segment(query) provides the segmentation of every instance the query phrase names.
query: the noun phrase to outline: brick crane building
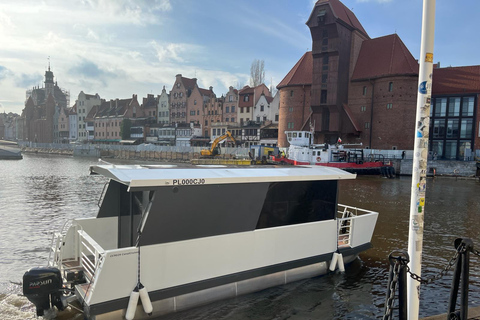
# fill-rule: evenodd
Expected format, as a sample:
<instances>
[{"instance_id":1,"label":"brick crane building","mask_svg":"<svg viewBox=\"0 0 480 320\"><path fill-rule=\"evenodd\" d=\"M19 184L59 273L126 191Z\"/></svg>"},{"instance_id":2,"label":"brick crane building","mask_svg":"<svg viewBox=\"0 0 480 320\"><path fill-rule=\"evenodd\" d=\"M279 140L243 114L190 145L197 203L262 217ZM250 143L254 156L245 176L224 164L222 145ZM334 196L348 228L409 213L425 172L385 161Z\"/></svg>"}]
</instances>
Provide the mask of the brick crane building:
<instances>
[{"instance_id":1,"label":"brick crane building","mask_svg":"<svg viewBox=\"0 0 480 320\"><path fill-rule=\"evenodd\" d=\"M307 22L312 36L312 51L304 54L277 87L280 93L279 122L279 133L278 142L280 147L288 147L284 132L290 130L315 130L315 143L335 143L339 137L346 143L362 143L364 147L378 149L413 149L418 85L418 63L397 34L371 39L354 14L338 0L318 0ZM475 66L440 68L438 63L434 68L432 93L431 104L430 137L429 150L440 159L472 159L472 151L479 149L480 143L478 98L480 94L480 66Z\"/></svg>"}]
</instances>

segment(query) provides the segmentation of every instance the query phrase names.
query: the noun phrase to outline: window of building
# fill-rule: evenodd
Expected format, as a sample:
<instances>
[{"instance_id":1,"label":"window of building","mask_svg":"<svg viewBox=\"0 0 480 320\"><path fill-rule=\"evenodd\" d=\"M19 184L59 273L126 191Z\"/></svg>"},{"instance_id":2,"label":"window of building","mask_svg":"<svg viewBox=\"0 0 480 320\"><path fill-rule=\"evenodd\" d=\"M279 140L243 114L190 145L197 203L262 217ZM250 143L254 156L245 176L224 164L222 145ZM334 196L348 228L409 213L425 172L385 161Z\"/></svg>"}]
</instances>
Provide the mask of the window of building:
<instances>
[{"instance_id":1,"label":"window of building","mask_svg":"<svg viewBox=\"0 0 480 320\"><path fill-rule=\"evenodd\" d=\"M449 98L448 107L448 116L451 117L456 117L460 116L460 104L461 98L459 97L451 97Z\"/></svg>"},{"instance_id":2,"label":"window of building","mask_svg":"<svg viewBox=\"0 0 480 320\"><path fill-rule=\"evenodd\" d=\"M267 117L265 116L263 116L263 121L267 121Z\"/></svg>"},{"instance_id":3,"label":"window of building","mask_svg":"<svg viewBox=\"0 0 480 320\"><path fill-rule=\"evenodd\" d=\"M294 96L294 92L292 89L290 92L290 97L293 97Z\"/></svg>"},{"instance_id":4,"label":"window of building","mask_svg":"<svg viewBox=\"0 0 480 320\"><path fill-rule=\"evenodd\" d=\"M287 128L290 129L294 129L294 122L288 122L287 124Z\"/></svg>"},{"instance_id":5,"label":"window of building","mask_svg":"<svg viewBox=\"0 0 480 320\"><path fill-rule=\"evenodd\" d=\"M278 122L279 120L279 116L277 113L275 116L275 121Z\"/></svg>"},{"instance_id":6,"label":"window of building","mask_svg":"<svg viewBox=\"0 0 480 320\"><path fill-rule=\"evenodd\" d=\"M208 124L208 120L205 120L205 126L209 125Z\"/></svg>"},{"instance_id":7,"label":"window of building","mask_svg":"<svg viewBox=\"0 0 480 320\"><path fill-rule=\"evenodd\" d=\"M327 83L328 75L329 74L322 74L322 83Z\"/></svg>"},{"instance_id":8,"label":"window of building","mask_svg":"<svg viewBox=\"0 0 480 320\"><path fill-rule=\"evenodd\" d=\"M463 139L472 137L473 129L473 119L462 119L461 123L460 134L460 138L464 138Z\"/></svg>"},{"instance_id":9,"label":"window of building","mask_svg":"<svg viewBox=\"0 0 480 320\"><path fill-rule=\"evenodd\" d=\"M369 129L370 127L370 122L365 122L364 127L365 129Z\"/></svg>"},{"instance_id":10,"label":"window of building","mask_svg":"<svg viewBox=\"0 0 480 320\"><path fill-rule=\"evenodd\" d=\"M244 110L243 109L245 108L241 107L240 108L240 113L244 113Z\"/></svg>"},{"instance_id":11,"label":"window of building","mask_svg":"<svg viewBox=\"0 0 480 320\"><path fill-rule=\"evenodd\" d=\"M365 85L363 88L363 93L362 93L365 97L367 93L367 88Z\"/></svg>"},{"instance_id":12,"label":"window of building","mask_svg":"<svg viewBox=\"0 0 480 320\"><path fill-rule=\"evenodd\" d=\"M473 116L474 110L474 97L465 97L463 98L462 107L462 115L463 117L468 116Z\"/></svg>"},{"instance_id":13,"label":"window of building","mask_svg":"<svg viewBox=\"0 0 480 320\"><path fill-rule=\"evenodd\" d=\"M226 113L229 113L229 107L227 105L226 109Z\"/></svg>"},{"instance_id":14,"label":"window of building","mask_svg":"<svg viewBox=\"0 0 480 320\"><path fill-rule=\"evenodd\" d=\"M388 89L389 92L392 92L393 90L393 82L389 82Z\"/></svg>"},{"instance_id":15,"label":"window of building","mask_svg":"<svg viewBox=\"0 0 480 320\"><path fill-rule=\"evenodd\" d=\"M197 103L196 99L195 101L194 99L194 105L198 104Z\"/></svg>"},{"instance_id":16,"label":"window of building","mask_svg":"<svg viewBox=\"0 0 480 320\"><path fill-rule=\"evenodd\" d=\"M264 106L263 103L260 107L260 111L264 111Z\"/></svg>"},{"instance_id":17,"label":"window of building","mask_svg":"<svg viewBox=\"0 0 480 320\"><path fill-rule=\"evenodd\" d=\"M326 104L327 102L327 90L321 90L321 96L320 103L322 104Z\"/></svg>"},{"instance_id":18,"label":"window of building","mask_svg":"<svg viewBox=\"0 0 480 320\"><path fill-rule=\"evenodd\" d=\"M229 122L229 118L225 118L226 122Z\"/></svg>"},{"instance_id":19,"label":"window of building","mask_svg":"<svg viewBox=\"0 0 480 320\"><path fill-rule=\"evenodd\" d=\"M231 106L231 111L232 113L235 112L235 106Z\"/></svg>"},{"instance_id":20,"label":"window of building","mask_svg":"<svg viewBox=\"0 0 480 320\"><path fill-rule=\"evenodd\" d=\"M366 110L366 106L361 106L360 109L361 112L365 112Z\"/></svg>"},{"instance_id":21,"label":"window of building","mask_svg":"<svg viewBox=\"0 0 480 320\"><path fill-rule=\"evenodd\" d=\"M436 98L435 101L435 111L434 113L435 117L445 117L446 115L447 102L447 98Z\"/></svg>"},{"instance_id":22,"label":"window of building","mask_svg":"<svg viewBox=\"0 0 480 320\"><path fill-rule=\"evenodd\" d=\"M393 104L391 103L387 103L386 108L388 109L392 109L393 108Z\"/></svg>"},{"instance_id":23,"label":"window of building","mask_svg":"<svg viewBox=\"0 0 480 320\"><path fill-rule=\"evenodd\" d=\"M199 110L197 110L197 115L199 115Z\"/></svg>"},{"instance_id":24,"label":"window of building","mask_svg":"<svg viewBox=\"0 0 480 320\"><path fill-rule=\"evenodd\" d=\"M289 109L289 112L293 112L293 107L289 107L288 111Z\"/></svg>"},{"instance_id":25,"label":"window of building","mask_svg":"<svg viewBox=\"0 0 480 320\"><path fill-rule=\"evenodd\" d=\"M216 129L214 129L216 128L212 129L212 135L215 136L216 134Z\"/></svg>"},{"instance_id":26,"label":"window of building","mask_svg":"<svg viewBox=\"0 0 480 320\"><path fill-rule=\"evenodd\" d=\"M260 116L257 116L256 121L259 122L260 122Z\"/></svg>"},{"instance_id":27,"label":"window of building","mask_svg":"<svg viewBox=\"0 0 480 320\"><path fill-rule=\"evenodd\" d=\"M235 122L235 118L231 118L231 122Z\"/></svg>"},{"instance_id":28,"label":"window of building","mask_svg":"<svg viewBox=\"0 0 480 320\"><path fill-rule=\"evenodd\" d=\"M246 112L249 113L250 111L250 107L246 107Z\"/></svg>"},{"instance_id":29,"label":"window of building","mask_svg":"<svg viewBox=\"0 0 480 320\"><path fill-rule=\"evenodd\" d=\"M229 95L229 102L232 102L233 100L233 96L231 95Z\"/></svg>"},{"instance_id":30,"label":"window of building","mask_svg":"<svg viewBox=\"0 0 480 320\"><path fill-rule=\"evenodd\" d=\"M249 101L249 96L247 95L244 96L244 101L247 102Z\"/></svg>"}]
</instances>

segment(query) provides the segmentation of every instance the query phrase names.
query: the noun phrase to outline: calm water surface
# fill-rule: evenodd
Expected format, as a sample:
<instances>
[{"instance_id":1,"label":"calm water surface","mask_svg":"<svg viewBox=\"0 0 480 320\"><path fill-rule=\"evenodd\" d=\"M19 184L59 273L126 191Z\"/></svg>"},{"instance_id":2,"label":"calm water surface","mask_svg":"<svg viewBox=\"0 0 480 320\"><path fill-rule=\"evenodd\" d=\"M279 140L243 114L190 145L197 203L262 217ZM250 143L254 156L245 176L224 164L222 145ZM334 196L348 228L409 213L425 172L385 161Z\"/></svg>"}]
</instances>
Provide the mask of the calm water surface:
<instances>
[{"instance_id":1,"label":"calm water surface","mask_svg":"<svg viewBox=\"0 0 480 320\"><path fill-rule=\"evenodd\" d=\"M331 274L270 289L164 317L161 319L350 319L377 319L382 318L388 272L388 254L395 249L407 249L408 225L411 180L407 178L385 179L374 177L360 177L353 181L342 181L340 185L340 202L381 212L372 242L374 247L361 255L359 260L348 266L345 274ZM88 175L88 167L97 160L57 156L47 156L26 154L22 161L0 161L0 319L34 319L34 307L21 294L21 284L23 273L32 266L46 265L52 230L56 231L67 219L95 216L97 208L97 201L106 180L102 177ZM427 190L423 262L422 276L434 275L444 267L453 254L453 240L458 237L470 237L480 249L480 183L470 180L440 179L428 179ZM451 272L442 279L430 285L421 287L421 317L447 312ZM470 306L480 306L480 258L472 256L471 264ZM81 315L71 313L62 319L82 319Z\"/></svg>"}]
</instances>

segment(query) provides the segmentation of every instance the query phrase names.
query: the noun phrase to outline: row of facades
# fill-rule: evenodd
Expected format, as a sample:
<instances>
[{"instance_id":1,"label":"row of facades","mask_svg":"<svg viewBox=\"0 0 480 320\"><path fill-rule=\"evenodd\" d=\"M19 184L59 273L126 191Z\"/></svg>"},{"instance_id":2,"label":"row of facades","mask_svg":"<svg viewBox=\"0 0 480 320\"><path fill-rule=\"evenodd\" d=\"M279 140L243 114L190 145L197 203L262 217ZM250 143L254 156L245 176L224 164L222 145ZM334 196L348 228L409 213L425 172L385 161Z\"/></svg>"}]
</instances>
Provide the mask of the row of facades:
<instances>
[{"instance_id":1,"label":"row of facades","mask_svg":"<svg viewBox=\"0 0 480 320\"><path fill-rule=\"evenodd\" d=\"M69 99L54 82L50 69L46 72L45 87L31 90L17 130L21 139L41 142L74 140L117 143L125 140L124 120L129 119L131 125L129 141L141 137L150 142L164 144L205 145L229 129L239 141L247 145L260 144L288 147L285 131L298 130L315 131L315 143L335 143L340 137L344 143L361 143L365 148L413 150L418 86L418 63L396 33L371 39L356 16L338 0L318 0L307 22L312 38L312 51L306 52L277 86L278 91L274 98L264 84L253 88L247 86L239 90L230 87L229 91L220 97L215 96L212 87L204 89L198 87L197 80L177 75L171 91L167 94L165 87L157 98L150 94L140 102L135 95L128 99L102 100L99 96L80 93L72 109L63 104ZM429 150L440 159L468 159L480 150L480 112L478 105L480 90L480 66L472 66L440 68L439 62L433 70L432 98L421 103L431 106L431 117L425 125L429 126Z\"/></svg>"},{"instance_id":2,"label":"row of facades","mask_svg":"<svg viewBox=\"0 0 480 320\"><path fill-rule=\"evenodd\" d=\"M254 87L246 86L240 90L230 87L228 92L220 97L216 96L211 86L208 90L199 87L196 80L177 75L172 89L168 94L164 86L161 94L156 96L149 94L140 101L134 93L130 99L103 100L99 95L86 94L82 91L72 107L67 107L65 93L53 80L53 73L49 68L45 75L45 87L27 91L27 101L17 126L17 139L45 143L70 143L75 141L94 143L131 143L146 142L164 145L178 145L183 146L208 145L213 139L224 134L228 130L236 137L237 143L248 146L253 144L276 145L278 128L278 111L279 99L271 96L271 92L264 84Z\"/></svg>"}]
</instances>

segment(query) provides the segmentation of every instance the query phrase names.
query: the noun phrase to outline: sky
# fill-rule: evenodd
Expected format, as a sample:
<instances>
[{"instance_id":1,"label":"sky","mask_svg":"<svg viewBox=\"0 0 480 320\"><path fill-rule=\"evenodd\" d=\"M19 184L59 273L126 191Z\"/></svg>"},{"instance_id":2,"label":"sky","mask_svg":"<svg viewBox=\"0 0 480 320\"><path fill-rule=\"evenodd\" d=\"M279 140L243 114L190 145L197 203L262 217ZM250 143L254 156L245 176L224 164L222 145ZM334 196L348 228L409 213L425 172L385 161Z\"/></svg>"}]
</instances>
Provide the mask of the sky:
<instances>
[{"instance_id":1,"label":"sky","mask_svg":"<svg viewBox=\"0 0 480 320\"><path fill-rule=\"evenodd\" d=\"M98 93L103 99L128 98L137 93L139 100L149 94L160 95L164 85L168 92L174 83L176 74L198 79L199 86L205 88L212 86L217 96L225 94L230 86L240 87L249 83L251 63L256 59L265 61L265 84L276 86L306 51L311 50L311 37L306 22L315 4L314 0L40 0L1 0L0 5L0 112L12 112L20 114L25 104L26 90L36 86L43 86L44 76L49 64L60 87L70 91L70 106L74 103L81 91L90 94ZM442 67L480 64L480 38L477 24L480 0L436 0L436 15L434 61L440 62ZM344 4L353 11L371 38L397 33L415 58L420 54L422 0L342 0Z\"/></svg>"}]
</instances>

